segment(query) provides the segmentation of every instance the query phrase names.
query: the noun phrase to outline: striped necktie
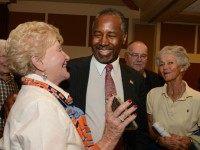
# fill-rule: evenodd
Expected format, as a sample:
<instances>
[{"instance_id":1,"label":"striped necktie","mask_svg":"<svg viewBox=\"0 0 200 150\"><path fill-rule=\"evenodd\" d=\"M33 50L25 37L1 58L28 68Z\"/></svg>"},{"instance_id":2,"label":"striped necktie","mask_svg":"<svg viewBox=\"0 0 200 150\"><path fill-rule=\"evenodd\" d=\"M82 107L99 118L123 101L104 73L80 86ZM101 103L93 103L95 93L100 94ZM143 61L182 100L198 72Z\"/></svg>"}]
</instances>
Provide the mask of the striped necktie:
<instances>
[{"instance_id":1,"label":"striped necktie","mask_svg":"<svg viewBox=\"0 0 200 150\"><path fill-rule=\"evenodd\" d=\"M107 64L105 68L106 68L105 83L105 96L106 100L110 95L111 97L111 94L116 94L117 92L116 93L116 88L112 77L111 74L111 72L113 68L112 64Z\"/></svg>"}]
</instances>

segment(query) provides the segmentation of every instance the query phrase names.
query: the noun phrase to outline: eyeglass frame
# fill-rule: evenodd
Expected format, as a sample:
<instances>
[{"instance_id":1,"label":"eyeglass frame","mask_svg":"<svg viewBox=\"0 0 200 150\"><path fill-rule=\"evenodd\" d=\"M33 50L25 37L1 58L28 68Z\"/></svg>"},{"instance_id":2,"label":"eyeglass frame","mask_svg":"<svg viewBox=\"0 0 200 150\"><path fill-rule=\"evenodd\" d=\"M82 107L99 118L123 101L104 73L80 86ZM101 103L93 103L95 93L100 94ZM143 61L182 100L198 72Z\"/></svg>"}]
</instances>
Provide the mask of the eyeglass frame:
<instances>
[{"instance_id":1,"label":"eyeglass frame","mask_svg":"<svg viewBox=\"0 0 200 150\"><path fill-rule=\"evenodd\" d=\"M139 59L146 60L147 58L147 54L143 54L135 53L127 52L129 55L130 56L136 59L141 58Z\"/></svg>"}]
</instances>

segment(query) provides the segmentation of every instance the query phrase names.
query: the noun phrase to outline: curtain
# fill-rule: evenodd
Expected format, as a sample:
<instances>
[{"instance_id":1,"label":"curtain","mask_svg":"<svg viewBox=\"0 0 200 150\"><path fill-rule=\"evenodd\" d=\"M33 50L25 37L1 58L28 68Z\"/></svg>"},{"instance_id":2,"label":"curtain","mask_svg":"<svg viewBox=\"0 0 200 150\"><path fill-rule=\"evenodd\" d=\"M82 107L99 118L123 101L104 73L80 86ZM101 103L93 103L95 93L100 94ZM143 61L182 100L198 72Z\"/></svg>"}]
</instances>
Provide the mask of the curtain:
<instances>
[{"instance_id":1,"label":"curtain","mask_svg":"<svg viewBox=\"0 0 200 150\"><path fill-rule=\"evenodd\" d=\"M1 3L0 6L0 39L7 39L8 35L8 28L9 18L9 14L8 3Z\"/></svg>"}]
</instances>

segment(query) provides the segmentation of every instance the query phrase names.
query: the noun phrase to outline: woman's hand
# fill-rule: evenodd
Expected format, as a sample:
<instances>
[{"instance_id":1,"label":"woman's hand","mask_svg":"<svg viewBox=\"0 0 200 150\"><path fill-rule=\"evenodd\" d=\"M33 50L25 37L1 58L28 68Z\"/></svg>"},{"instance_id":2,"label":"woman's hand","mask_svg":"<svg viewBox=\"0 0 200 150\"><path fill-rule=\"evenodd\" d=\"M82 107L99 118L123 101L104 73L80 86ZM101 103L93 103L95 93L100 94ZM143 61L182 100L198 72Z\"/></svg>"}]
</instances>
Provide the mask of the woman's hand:
<instances>
[{"instance_id":1,"label":"woman's hand","mask_svg":"<svg viewBox=\"0 0 200 150\"><path fill-rule=\"evenodd\" d=\"M164 147L171 150L188 150L189 146L191 143L190 138L186 136L180 136L173 134L171 134L171 137L161 137L159 141L159 144Z\"/></svg>"},{"instance_id":2,"label":"woman's hand","mask_svg":"<svg viewBox=\"0 0 200 150\"><path fill-rule=\"evenodd\" d=\"M105 120L106 118L105 124L105 128L104 133L102 138L98 143L99 147L102 149L113 149L119 140L126 126L130 123L136 118L136 114L134 114L134 112L137 108L136 104L131 107L129 106L133 103L132 102L131 100L126 100L128 101L124 102L113 112L111 107L113 102L114 96L111 96L106 102L106 109Z\"/></svg>"}]
</instances>

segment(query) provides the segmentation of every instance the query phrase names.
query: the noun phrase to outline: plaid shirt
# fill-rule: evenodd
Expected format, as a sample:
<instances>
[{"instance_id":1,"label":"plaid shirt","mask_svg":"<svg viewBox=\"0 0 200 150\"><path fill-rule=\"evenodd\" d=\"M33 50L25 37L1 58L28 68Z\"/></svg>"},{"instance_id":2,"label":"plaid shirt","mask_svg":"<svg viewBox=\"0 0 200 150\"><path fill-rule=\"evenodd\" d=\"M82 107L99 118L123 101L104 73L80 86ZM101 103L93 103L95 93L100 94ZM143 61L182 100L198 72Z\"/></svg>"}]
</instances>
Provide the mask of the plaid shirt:
<instances>
[{"instance_id":1,"label":"plaid shirt","mask_svg":"<svg viewBox=\"0 0 200 150\"><path fill-rule=\"evenodd\" d=\"M0 111L2 107L4 103L4 102L7 98L9 96L14 93L17 93L18 91L18 87L14 80L13 76L11 76L11 77L8 81L4 81L4 80L0 78ZM4 129L3 128L4 123L3 122L2 115L0 115L0 130Z\"/></svg>"}]
</instances>

